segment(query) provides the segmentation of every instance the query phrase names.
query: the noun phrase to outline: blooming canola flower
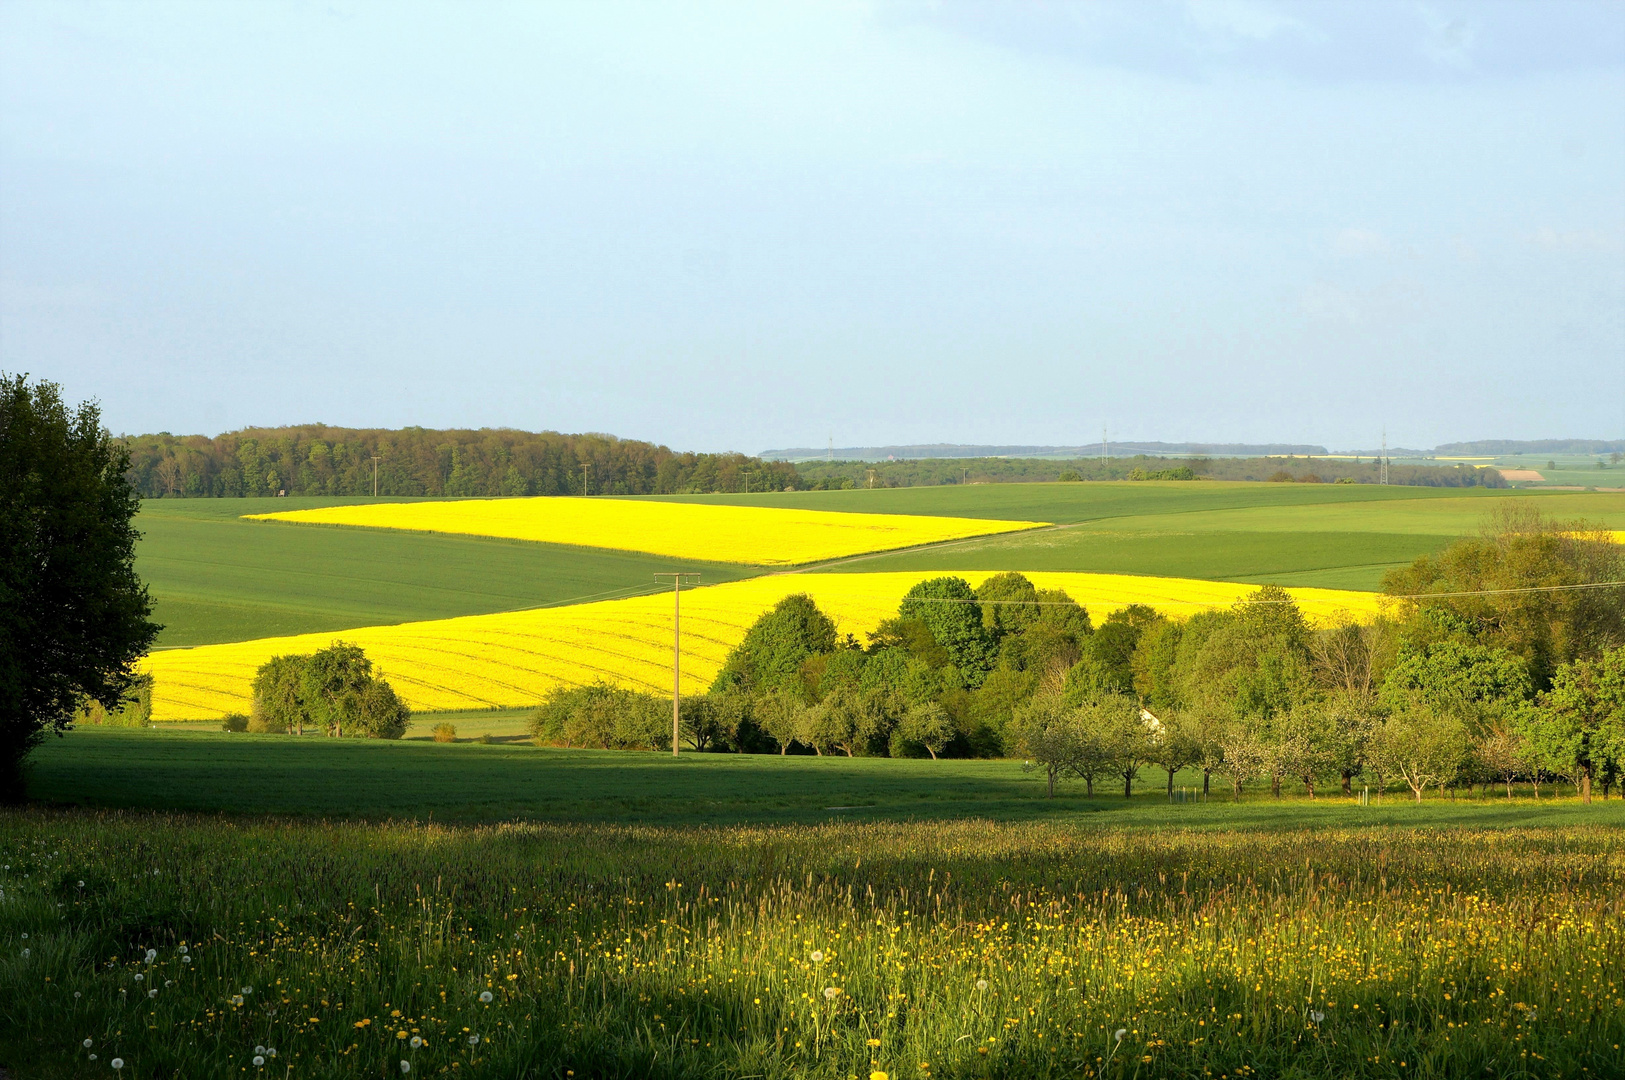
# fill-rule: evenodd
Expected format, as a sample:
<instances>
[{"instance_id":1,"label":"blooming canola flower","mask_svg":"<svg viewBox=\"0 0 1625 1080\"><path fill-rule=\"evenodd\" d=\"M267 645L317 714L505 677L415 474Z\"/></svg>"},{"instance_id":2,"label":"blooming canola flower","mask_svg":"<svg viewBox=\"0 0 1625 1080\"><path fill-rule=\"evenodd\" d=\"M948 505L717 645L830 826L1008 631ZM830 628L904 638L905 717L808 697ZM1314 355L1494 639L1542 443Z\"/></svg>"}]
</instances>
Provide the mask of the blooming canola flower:
<instances>
[{"instance_id":1,"label":"blooming canola flower","mask_svg":"<svg viewBox=\"0 0 1625 1080\"><path fill-rule=\"evenodd\" d=\"M274 655L312 653L339 640L358 644L411 708L418 711L532 706L553 687L582 685L601 680L632 689L666 694L671 687L672 597L663 592L619 600L161 651L147 657L142 668L154 677L153 720L215 719L248 709L256 669ZM912 571L880 573L785 573L702 587L685 593L682 600L682 675L686 692L704 692L729 654L758 617L787 595L806 593L837 622L838 631L862 638L895 613L902 596L916 583L945 573L962 576L976 586L995 571ZM1229 605L1255 591L1255 585L1189 579L1034 571L1027 575L1038 589L1059 589L1087 607L1097 622L1111 611L1144 603L1176 617ZM1382 601L1378 594L1296 587L1288 591L1312 622L1345 612L1361 617L1376 613Z\"/></svg>"},{"instance_id":2,"label":"blooming canola flower","mask_svg":"<svg viewBox=\"0 0 1625 1080\"><path fill-rule=\"evenodd\" d=\"M253 520L339 525L460 534L642 552L690 559L767 566L787 566L965 538L1032 529L1048 523L921 515L846 513L817 510L603 498L537 497L352 505L248 515Z\"/></svg>"}]
</instances>

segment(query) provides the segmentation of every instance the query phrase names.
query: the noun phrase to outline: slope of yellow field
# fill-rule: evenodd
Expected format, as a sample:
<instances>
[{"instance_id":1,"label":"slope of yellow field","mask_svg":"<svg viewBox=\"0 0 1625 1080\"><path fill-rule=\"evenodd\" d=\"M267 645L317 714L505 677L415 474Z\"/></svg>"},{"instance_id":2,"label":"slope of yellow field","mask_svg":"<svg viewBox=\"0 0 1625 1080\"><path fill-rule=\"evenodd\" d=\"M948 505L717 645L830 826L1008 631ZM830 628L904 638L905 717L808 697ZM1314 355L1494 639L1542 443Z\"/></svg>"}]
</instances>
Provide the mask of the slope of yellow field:
<instances>
[{"instance_id":1,"label":"slope of yellow field","mask_svg":"<svg viewBox=\"0 0 1625 1080\"><path fill-rule=\"evenodd\" d=\"M251 515L250 519L372 527L462 534L635 551L690 559L769 566L786 566L957 539L1030 529L1047 523L907 515L840 513L823 511L570 497L538 497L345 506Z\"/></svg>"},{"instance_id":2,"label":"slope of yellow field","mask_svg":"<svg viewBox=\"0 0 1625 1080\"><path fill-rule=\"evenodd\" d=\"M415 711L528 706L558 684L576 685L601 679L632 688L662 692L670 689L672 596L662 593L615 601L258 640L153 653L143 665L154 677L154 720L213 719L248 708L251 682L258 665L277 654L311 652L339 639L359 644ZM808 592L844 632L863 637L894 612L909 587L937 573L908 572L865 574L782 574L696 589L682 596L683 674L686 692L703 692L751 623L782 597ZM1230 604L1256 586L1196 580L1075 573L1030 573L1038 588L1061 588L1089 609L1097 622L1112 610L1142 602L1175 616ZM1378 594L1317 589L1290 589L1312 621L1343 611L1364 617L1378 610ZM975 585L993 572L957 571Z\"/></svg>"}]
</instances>

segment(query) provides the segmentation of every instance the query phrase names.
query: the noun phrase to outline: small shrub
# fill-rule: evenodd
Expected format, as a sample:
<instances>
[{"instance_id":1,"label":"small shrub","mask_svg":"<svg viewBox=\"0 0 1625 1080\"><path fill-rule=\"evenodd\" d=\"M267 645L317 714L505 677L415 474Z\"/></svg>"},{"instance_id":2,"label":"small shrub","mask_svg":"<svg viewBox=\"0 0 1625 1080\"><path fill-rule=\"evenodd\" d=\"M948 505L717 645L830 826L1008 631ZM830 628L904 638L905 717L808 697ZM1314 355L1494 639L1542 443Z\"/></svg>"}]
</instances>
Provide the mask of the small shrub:
<instances>
[{"instance_id":1,"label":"small shrub","mask_svg":"<svg viewBox=\"0 0 1625 1080\"><path fill-rule=\"evenodd\" d=\"M488 732L478 737L477 742L482 745L493 745L494 741L492 737Z\"/></svg>"},{"instance_id":2,"label":"small shrub","mask_svg":"<svg viewBox=\"0 0 1625 1080\"><path fill-rule=\"evenodd\" d=\"M249 727L249 718L246 714L238 713L231 713L224 717L221 724L221 731L240 733L248 731Z\"/></svg>"},{"instance_id":3,"label":"small shrub","mask_svg":"<svg viewBox=\"0 0 1625 1080\"><path fill-rule=\"evenodd\" d=\"M123 702L120 708L112 711L105 710L98 702L87 702L80 710L76 718L77 723L125 727L151 727L152 691L152 679L150 675L139 675L131 688L132 697Z\"/></svg>"},{"instance_id":4,"label":"small shrub","mask_svg":"<svg viewBox=\"0 0 1625 1080\"><path fill-rule=\"evenodd\" d=\"M433 740L439 743L454 743L456 739L456 730L454 725L448 722L444 722L437 725L433 730Z\"/></svg>"},{"instance_id":5,"label":"small shrub","mask_svg":"<svg viewBox=\"0 0 1625 1080\"><path fill-rule=\"evenodd\" d=\"M265 734L269 733L280 734L287 734L290 730L287 722L275 714L258 707L258 701L248 717L246 729L249 733Z\"/></svg>"}]
</instances>

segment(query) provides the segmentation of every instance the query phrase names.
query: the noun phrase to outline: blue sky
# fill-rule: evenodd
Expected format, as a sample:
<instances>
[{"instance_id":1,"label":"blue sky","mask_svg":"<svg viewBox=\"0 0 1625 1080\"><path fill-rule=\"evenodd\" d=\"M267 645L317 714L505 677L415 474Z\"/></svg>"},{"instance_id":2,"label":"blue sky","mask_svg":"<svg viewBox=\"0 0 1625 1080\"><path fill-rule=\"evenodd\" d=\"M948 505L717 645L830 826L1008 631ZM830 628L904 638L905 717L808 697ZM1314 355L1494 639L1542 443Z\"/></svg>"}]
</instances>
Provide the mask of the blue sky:
<instances>
[{"instance_id":1,"label":"blue sky","mask_svg":"<svg viewBox=\"0 0 1625 1080\"><path fill-rule=\"evenodd\" d=\"M114 431L218 432L255 423L592 429L706 450L920 442L1075 443L1099 438L1308 442L1351 448L1464 439L1625 436L1625 5L1613 3L1033 3L700 4L40 3L0 3L0 368L59 380L72 398L97 397Z\"/></svg>"}]
</instances>

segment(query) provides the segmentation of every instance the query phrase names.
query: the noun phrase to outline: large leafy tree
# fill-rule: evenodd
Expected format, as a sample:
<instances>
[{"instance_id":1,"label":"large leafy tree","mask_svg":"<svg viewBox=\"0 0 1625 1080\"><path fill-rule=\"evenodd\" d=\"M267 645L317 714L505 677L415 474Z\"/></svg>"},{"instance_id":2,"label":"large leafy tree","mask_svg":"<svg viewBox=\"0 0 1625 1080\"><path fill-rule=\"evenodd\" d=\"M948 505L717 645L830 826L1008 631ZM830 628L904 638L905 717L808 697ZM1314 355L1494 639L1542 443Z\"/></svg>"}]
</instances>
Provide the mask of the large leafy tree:
<instances>
[{"instance_id":1,"label":"large leafy tree","mask_svg":"<svg viewBox=\"0 0 1625 1080\"><path fill-rule=\"evenodd\" d=\"M920 582L908 591L899 608L899 619L906 621L918 620L928 628L932 637L946 652L950 660L959 669L967 686L979 687L992 669L996 654L995 633L984 624L982 608L974 591L963 578L944 576Z\"/></svg>"},{"instance_id":2,"label":"large leafy tree","mask_svg":"<svg viewBox=\"0 0 1625 1080\"><path fill-rule=\"evenodd\" d=\"M1593 780L1600 770L1625 761L1625 647L1613 650L1594 660L1577 662L1558 669L1552 688L1525 727L1537 759L1559 773L1576 777L1583 801L1591 802Z\"/></svg>"},{"instance_id":3,"label":"large leafy tree","mask_svg":"<svg viewBox=\"0 0 1625 1080\"><path fill-rule=\"evenodd\" d=\"M782 688L799 681L803 663L813 656L832 652L838 644L834 622L818 608L810 596L796 593L781 600L753 624L741 642L730 652L712 687L715 692L736 688L752 692L761 692Z\"/></svg>"},{"instance_id":4,"label":"large leafy tree","mask_svg":"<svg viewBox=\"0 0 1625 1080\"><path fill-rule=\"evenodd\" d=\"M128 456L103 428L98 407L88 402L70 410L55 384L0 374L0 798L21 798L21 762L48 732L63 731L81 705L91 701L110 711L118 708L135 683L134 663L150 646L161 627L150 621L151 601L134 568L138 495L127 480Z\"/></svg>"},{"instance_id":5,"label":"large leafy tree","mask_svg":"<svg viewBox=\"0 0 1625 1080\"><path fill-rule=\"evenodd\" d=\"M1383 580L1386 592L1401 597L1410 609L1429 608L1448 613L1482 644L1509 649L1527 661L1536 689L1546 689L1560 664L1592 657L1625 643L1625 586L1609 585L1625 577L1625 557L1609 537L1580 523L1552 521L1531 506L1513 506L1493 515L1483 536L1457 542L1437 555L1420 558L1412 566L1388 573Z\"/></svg>"}]
</instances>

